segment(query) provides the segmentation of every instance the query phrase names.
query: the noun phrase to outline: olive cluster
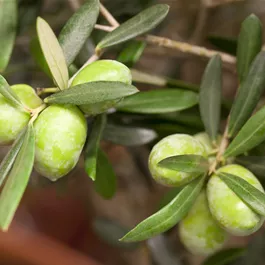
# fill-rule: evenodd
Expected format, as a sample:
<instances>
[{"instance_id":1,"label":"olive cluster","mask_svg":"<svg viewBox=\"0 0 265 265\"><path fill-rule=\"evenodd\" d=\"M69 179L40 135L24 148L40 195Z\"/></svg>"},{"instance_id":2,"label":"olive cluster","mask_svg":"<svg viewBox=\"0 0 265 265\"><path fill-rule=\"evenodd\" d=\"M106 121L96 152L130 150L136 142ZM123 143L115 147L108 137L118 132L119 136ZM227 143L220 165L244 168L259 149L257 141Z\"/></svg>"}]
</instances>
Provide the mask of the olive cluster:
<instances>
[{"instance_id":1,"label":"olive cluster","mask_svg":"<svg viewBox=\"0 0 265 265\"><path fill-rule=\"evenodd\" d=\"M188 214L179 224L179 235L182 242L187 249L194 254L207 255L211 254L218 250L224 245L229 234L240 236L244 236L252 234L260 228L264 222L264 218L251 209L218 177L218 173L223 172L229 173L237 176L243 179L264 193L263 187L255 176L248 169L236 164L228 164L218 169L214 174L209 177L206 185L201 192ZM191 173L181 172L161 167L157 164L162 160L171 156L192 154L207 157L211 162L212 158L213 148L210 140L206 133L201 133L193 136L182 134L176 134L165 137L154 146L150 154L149 161L149 167L152 175L155 180L160 183L167 186L181 186L191 181L197 177L199 173Z\"/></svg>"},{"instance_id":2,"label":"olive cluster","mask_svg":"<svg viewBox=\"0 0 265 265\"><path fill-rule=\"evenodd\" d=\"M105 112L108 109L116 104L118 100L114 100L90 105L75 106L71 105L49 105L43 110L34 122L35 136L35 161L34 168L42 175L54 181L66 175L74 168L78 161L86 140L88 130L85 115L93 115ZM24 84L10 86L13 91L29 111L27 112L21 110L10 104L9 101L0 94L0 145L7 145L13 142L30 120L31 116L31 111L33 112L43 105L43 101L39 98L32 87ZM118 81L131 84L132 80L130 70L124 65L116 61L110 60L99 60L87 66L76 75L71 83L70 87L80 84L95 81Z\"/></svg>"}]
</instances>

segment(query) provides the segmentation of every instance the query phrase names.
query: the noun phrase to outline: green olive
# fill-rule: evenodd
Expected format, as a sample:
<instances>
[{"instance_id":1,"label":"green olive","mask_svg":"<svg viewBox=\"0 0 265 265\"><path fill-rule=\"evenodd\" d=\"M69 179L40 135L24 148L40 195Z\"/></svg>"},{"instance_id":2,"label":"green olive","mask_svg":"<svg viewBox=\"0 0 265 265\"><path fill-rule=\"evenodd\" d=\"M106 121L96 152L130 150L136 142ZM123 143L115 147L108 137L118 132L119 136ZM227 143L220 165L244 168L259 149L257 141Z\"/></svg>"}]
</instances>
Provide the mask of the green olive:
<instances>
[{"instance_id":1,"label":"green olive","mask_svg":"<svg viewBox=\"0 0 265 265\"><path fill-rule=\"evenodd\" d=\"M127 84L132 84L132 77L129 68L117 61L111 60L100 60L90 64L83 69L72 81L71 86L75 86L81 84L94 81L116 81L123 82ZM98 114L104 112L108 109L116 105L121 99L112 100L106 101L91 105L81 105L80 107L83 112L87 114L92 115Z\"/></svg>"},{"instance_id":2,"label":"green olive","mask_svg":"<svg viewBox=\"0 0 265 265\"><path fill-rule=\"evenodd\" d=\"M3 145L11 144L26 125L29 121L30 117L30 113L25 111L25 112L19 109L14 106L0 94L0 144ZM25 106L31 109L34 109L38 107L42 104L42 100L37 96L33 88L25 84L18 84L11 86L11 88Z\"/></svg>"},{"instance_id":3,"label":"green olive","mask_svg":"<svg viewBox=\"0 0 265 265\"><path fill-rule=\"evenodd\" d=\"M252 234L260 228L264 221L264 217L262 217L256 213L241 200L215 173L211 177L207 185L207 196L209 203L209 207L211 212L214 217L225 230L234 235L240 236L244 236ZM243 167L235 164L231 164L221 168L216 172L224 172L232 174L242 178L252 185L258 189L263 192L264 191L262 186L258 180L250 171Z\"/></svg>"},{"instance_id":4,"label":"green olive","mask_svg":"<svg viewBox=\"0 0 265 265\"><path fill-rule=\"evenodd\" d=\"M167 186L180 186L185 184L189 182L199 175L196 173L192 173L178 172L174 170L163 168L157 165L162 160L171 156L190 154L194 154L199 155L206 156L206 152L203 145L197 140L193 137L185 134L175 134L166 137L157 143L153 148L150 154L149 159L149 168L152 175L155 180L159 183L163 184Z\"/></svg>"},{"instance_id":5,"label":"green olive","mask_svg":"<svg viewBox=\"0 0 265 265\"><path fill-rule=\"evenodd\" d=\"M54 181L70 172L74 168L78 161L86 139L87 131L87 125L86 120L82 112L75 106L51 105L42 112L37 119L34 125L36 141L35 162L35 168L39 173L53 181Z\"/></svg>"},{"instance_id":6,"label":"green olive","mask_svg":"<svg viewBox=\"0 0 265 265\"><path fill-rule=\"evenodd\" d=\"M180 239L184 246L192 253L196 255L208 255L212 254L218 250L223 247L227 237L227 233L223 230L213 218L209 210L208 205L205 189L199 195L187 216L180 222L179 227L179 233Z\"/></svg>"}]
</instances>

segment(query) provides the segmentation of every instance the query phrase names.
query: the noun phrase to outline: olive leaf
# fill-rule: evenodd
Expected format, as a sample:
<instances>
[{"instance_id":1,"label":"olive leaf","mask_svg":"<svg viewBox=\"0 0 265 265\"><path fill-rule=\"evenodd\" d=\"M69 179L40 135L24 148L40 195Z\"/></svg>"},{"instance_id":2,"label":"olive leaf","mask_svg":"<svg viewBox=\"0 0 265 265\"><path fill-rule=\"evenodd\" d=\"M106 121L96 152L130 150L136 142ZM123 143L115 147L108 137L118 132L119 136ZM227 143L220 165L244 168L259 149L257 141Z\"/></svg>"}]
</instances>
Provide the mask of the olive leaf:
<instances>
[{"instance_id":1,"label":"olive leaf","mask_svg":"<svg viewBox=\"0 0 265 265\"><path fill-rule=\"evenodd\" d=\"M162 209L164 207L172 201L182 189L182 187L173 187L175 188L171 188L167 193L166 192L159 202L158 206L158 210Z\"/></svg>"},{"instance_id":2,"label":"olive leaf","mask_svg":"<svg viewBox=\"0 0 265 265\"><path fill-rule=\"evenodd\" d=\"M265 216L265 193L259 190L245 180L241 178L234 175L227 173L221 172L217 174L235 194L251 208L257 213L263 216Z\"/></svg>"},{"instance_id":3,"label":"olive leaf","mask_svg":"<svg viewBox=\"0 0 265 265\"><path fill-rule=\"evenodd\" d=\"M107 155L100 149L98 150L97 161L96 178L94 182L94 184L96 192L106 199L110 199L115 195L117 186L117 180L116 175L111 164L108 159Z\"/></svg>"},{"instance_id":4,"label":"olive leaf","mask_svg":"<svg viewBox=\"0 0 265 265\"><path fill-rule=\"evenodd\" d=\"M238 133L226 150L223 157L227 157L236 156L245 152L253 148L261 143L265 140L265 107L261 109L254 115L250 118Z\"/></svg>"},{"instance_id":5,"label":"olive leaf","mask_svg":"<svg viewBox=\"0 0 265 265\"><path fill-rule=\"evenodd\" d=\"M146 46L146 43L143 41L132 40L120 53L118 57L117 56L117 61L118 61L128 66L128 67L132 67L140 58Z\"/></svg>"},{"instance_id":6,"label":"olive leaf","mask_svg":"<svg viewBox=\"0 0 265 265\"><path fill-rule=\"evenodd\" d=\"M40 44L42 51L54 80L55 84L62 90L68 88L68 83L69 77L68 70L64 56L63 52L57 39L54 33L46 21L40 17L38 17L37 22L37 32Z\"/></svg>"},{"instance_id":7,"label":"olive leaf","mask_svg":"<svg viewBox=\"0 0 265 265\"><path fill-rule=\"evenodd\" d=\"M222 63L220 55L214 55L209 62L204 72L202 79L199 95L199 102L200 112L206 131L212 140L216 140L219 128L220 122L221 104L222 82Z\"/></svg>"},{"instance_id":8,"label":"olive leaf","mask_svg":"<svg viewBox=\"0 0 265 265\"><path fill-rule=\"evenodd\" d=\"M254 175L262 176L265 177L265 156L238 156L240 157L236 157L236 162L244 166L250 170Z\"/></svg>"},{"instance_id":9,"label":"olive leaf","mask_svg":"<svg viewBox=\"0 0 265 265\"><path fill-rule=\"evenodd\" d=\"M240 81L242 82L247 75L251 64L253 60L256 56L261 50L262 44L262 26L261 22L258 17L253 14L245 19L242 24L238 40L237 55L237 70Z\"/></svg>"},{"instance_id":10,"label":"olive leaf","mask_svg":"<svg viewBox=\"0 0 265 265\"><path fill-rule=\"evenodd\" d=\"M143 128L132 127L115 125L113 124L107 124L104 131L103 138L106 140L116 144L127 146L132 146L143 145L153 141L157 136L156 132L154 130Z\"/></svg>"},{"instance_id":11,"label":"olive leaf","mask_svg":"<svg viewBox=\"0 0 265 265\"><path fill-rule=\"evenodd\" d=\"M90 82L74 86L66 90L61 91L46 98L44 102L49 103L68 104L79 105L88 104L92 104L112 100L118 99L134 94L138 92L137 88L131 85L126 84L122 82L102 81L97 81L95 82Z\"/></svg>"},{"instance_id":12,"label":"olive leaf","mask_svg":"<svg viewBox=\"0 0 265 265\"><path fill-rule=\"evenodd\" d=\"M18 108L22 111L26 111L24 106L18 97L15 93L11 88L5 79L1 74L0 77L0 94L2 94L13 106Z\"/></svg>"},{"instance_id":13,"label":"olive leaf","mask_svg":"<svg viewBox=\"0 0 265 265\"><path fill-rule=\"evenodd\" d=\"M1 186L9 172L12 167L15 160L19 151L20 151L25 135L26 131L26 129L24 129L19 135L15 141L14 142L11 148L7 154L1 162L0 167L0 188Z\"/></svg>"},{"instance_id":14,"label":"olive leaf","mask_svg":"<svg viewBox=\"0 0 265 265\"><path fill-rule=\"evenodd\" d=\"M12 220L18 206L25 190L33 167L34 160L35 144L34 129L32 124L30 123L27 128L20 151L19 151L12 168L1 193L0 198L0 228L5 231L7 230Z\"/></svg>"},{"instance_id":15,"label":"olive leaf","mask_svg":"<svg viewBox=\"0 0 265 265\"><path fill-rule=\"evenodd\" d=\"M171 112L183 110L192 107L198 103L198 94L191 91L176 89L160 89L158 90L145 91L132 96L126 98L117 105L117 109L122 111L129 112L149 114L155 114Z\"/></svg>"},{"instance_id":16,"label":"olive leaf","mask_svg":"<svg viewBox=\"0 0 265 265\"><path fill-rule=\"evenodd\" d=\"M238 92L238 94L232 107L229 122L229 135L230 137L235 135L248 119L251 115L257 104L264 90L265 86L265 74L264 76L265 68L265 51L259 53L251 64L249 72L247 76L242 83Z\"/></svg>"},{"instance_id":17,"label":"olive leaf","mask_svg":"<svg viewBox=\"0 0 265 265\"><path fill-rule=\"evenodd\" d=\"M168 230L177 224L188 212L192 206L202 188L204 182L205 176L200 176L185 186L170 203L156 213L151 216L143 221L139 224L122 238L121 241L131 242L145 240Z\"/></svg>"},{"instance_id":18,"label":"olive leaf","mask_svg":"<svg viewBox=\"0 0 265 265\"><path fill-rule=\"evenodd\" d=\"M158 166L161 167L173 170L191 173L203 173L207 171L209 166L208 161L205 157L198 155L176 155L178 156L173 156L166 158L162 160L158 163Z\"/></svg>"},{"instance_id":19,"label":"olive leaf","mask_svg":"<svg viewBox=\"0 0 265 265\"><path fill-rule=\"evenodd\" d=\"M73 15L67 22L60 33L58 39L61 46L68 66L72 63L83 46L85 42L90 35L93 29L98 17L99 11L99 0L87 0Z\"/></svg>"},{"instance_id":20,"label":"olive leaf","mask_svg":"<svg viewBox=\"0 0 265 265\"><path fill-rule=\"evenodd\" d=\"M235 38L227 37L225 36L209 35L207 38L209 42L217 48L223 51L232 55L236 55L237 51L237 39Z\"/></svg>"},{"instance_id":21,"label":"olive leaf","mask_svg":"<svg viewBox=\"0 0 265 265\"><path fill-rule=\"evenodd\" d=\"M9 62L15 41L17 24L17 1L3 0L1 0L0 3L0 48L1 46L0 53L0 72L3 72L6 68Z\"/></svg>"},{"instance_id":22,"label":"olive leaf","mask_svg":"<svg viewBox=\"0 0 265 265\"><path fill-rule=\"evenodd\" d=\"M102 114L95 117L94 122L92 126L92 130L88 138L85 150L85 170L88 175L91 179L95 181L97 174L97 163L98 151L100 143L102 132L105 126L106 122L106 114Z\"/></svg>"},{"instance_id":23,"label":"olive leaf","mask_svg":"<svg viewBox=\"0 0 265 265\"><path fill-rule=\"evenodd\" d=\"M129 229L114 221L106 218L100 217L94 220L92 224L95 232L100 238L101 239L109 245L114 246L112 247L122 248L130 250L133 250L140 246L139 245L138 243L125 243L118 240L120 237L129 231Z\"/></svg>"},{"instance_id":24,"label":"olive leaf","mask_svg":"<svg viewBox=\"0 0 265 265\"><path fill-rule=\"evenodd\" d=\"M244 248L228 248L230 249L225 249L218 252L207 258L203 263L203 265L228 265L232 262L243 256L246 252L246 249Z\"/></svg>"},{"instance_id":25,"label":"olive leaf","mask_svg":"<svg viewBox=\"0 0 265 265\"><path fill-rule=\"evenodd\" d=\"M149 31L157 26L166 16L169 10L169 6L164 4L158 4L144 10L118 27L114 30L106 35L99 43L96 49L100 49L109 47L126 41L134 38Z\"/></svg>"}]
</instances>

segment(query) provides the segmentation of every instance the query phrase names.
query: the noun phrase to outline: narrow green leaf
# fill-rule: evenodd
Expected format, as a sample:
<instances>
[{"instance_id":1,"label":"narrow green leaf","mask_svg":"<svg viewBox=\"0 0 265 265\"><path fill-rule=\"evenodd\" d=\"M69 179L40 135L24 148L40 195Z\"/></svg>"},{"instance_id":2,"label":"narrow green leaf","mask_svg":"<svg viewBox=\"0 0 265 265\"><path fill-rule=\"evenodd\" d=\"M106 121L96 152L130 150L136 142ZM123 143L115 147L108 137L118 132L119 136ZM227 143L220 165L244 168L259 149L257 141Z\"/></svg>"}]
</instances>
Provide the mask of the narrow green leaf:
<instances>
[{"instance_id":1,"label":"narrow green leaf","mask_svg":"<svg viewBox=\"0 0 265 265\"><path fill-rule=\"evenodd\" d=\"M102 132L105 126L106 122L106 114L102 114L95 117L94 122L92 126L92 130L88 138L85 151L85 168L86 172L91 179L94 180L96 179L97 171L97 163L98 151L100 143Z\"/></svg>"},{"instance_id":2,"label":"narrow green leaf","mask_svg":"<svg viewBox=\"0 0 265 265\"><path fill-rule=\"evenodd\" d=\"M13 106L18 108L23 111L25 111L25 108L22 103L18 97L11 88L3 76L0 75L0 94L2 94Z\"/></svg>"},{"instance_id":3,"label":"narrow green leaf","mask_svg":"<svg viewBox=\"0 0 265 265\"><path fill-rule=\"evenodd\" d=\"M100 149L98 150L96 178L94 182L95 188L95 189L102 197L106 199L110 199L115 195L117 186L117 182L116 175L111 164L108 159L108 158L104 152Z\"/></svg>"},{"instance_id":4,"label":"narrow green leaf","mask_svg":"<svg viewBox=\"0 0 265 265\"><path fill-rule=\"evenodd\" d=\"M263 216L265 216L265 193L259 190L245 180L241 178L234 175L227 173L221 172L217 174L227 185L235 194L251 208L257 213Z\"/></svg>"},{"instance_id":5,"label":"narrow green leaf","mask_svg":"<svg viewBox=\"0 0 265 265\"><path fill-rule=\"evenodd\" d=\"M0 167L0 187L8 174L12 166L22 145L25 136L26 130L25 128L20 134L13 144L11 148L7 154L1 162Z\"/></svg>"},{"instance_id":6,"label":"narrow green leaf","mask_svg":"<svg viewBox=\"0 0 265 265\"><path fill-rule=\"evenodd\" d=\"M144 10L132 18L127 21L111 32L106 35L100 42L97 46L97 49L100 49L109 47L126 41L134 38L149 31L157 26L166 16L169 10L169 6L164 4L158 4Z\"/></svg>"},{"instance_id":7,"label":"narrow green leaf","mask_svg":"<svg viewBox=\"0 0 265 265\"><path fill-rule=\"evenodd\" d=\"M121 103L117 105L117 109L122 111L138 113L155 114L170 112L178 111L186 109L192 107L198 103L198 94L191 91L182 90L178 89L162 89L160 90L154 90L142 92L132 96L125 98Z\"/></svg>"},{"instance_id":8,"label":"narrow green leaf","mask_svg":"<svg viewBox=\"0 0 265 265\"><path fill-rule=\"evenodd\" d=\"M68 70L64 56L63 52L57 39L54 33L47 22L43 18L38 17L37 22L37 31L40 44L42 51L54 80L55 84L62 90L68 88L68 83L69 77Z\"/></svg>"},{"instance_id":9,"label":"narrow green leaf","mask_svg":"<svg viewBox=\"0 0 265 265\"><path fill-rule=\"evenodd\" d=\"M162 209L164 207L172 201L182 189L182 187L176 187L172 188L166 193L165 194L161 199L158 205L158 210Z\"/></svg>"},{"instance_id":10,"label":"narrow green leaf","mask_svg":"<svg viewBox=\"0 0 265 265\"><path fill-rule=\"evenodd\" d=\"M102 240L113 247L121 248L125 249L132 250L140 246L138 243L126 243L119 241L119 238L123 235L128 232L129 229L114 221L106 218L96 218L93 222L93 226L94 230L96 233L100 238Z\"/></svg>"},{"instance_id":11,"label":"narrow green leaf","mask_svg":"<svg viewBox=\"0 0 265 265\"><path fill-rule=\"evenodd\" d=\"M117 59L120 62L128 66L129 67L133 67L133 66L140 58L146 46L146 43L143 41L139 41L133 40L122 50Z\"/></svg>"},{"instance_id":12,"label":"narrow green leaf","mask_svg":"<svg viewBox=\"0 0 265 265\"><path fill-rule=\"evenodd\" d=\"M207 37L208 41L217 48L223 51L232 55L236 55L237 51L237 40L236 38L221 36L213 35L211 35Z\"/></svg>"},{"instance_id":13,"label":"narrow green leaf","mask_svg":"<svg viewBox=\"0 0 265 265\"><path fill-rule=\"evenodd\" d=\"M85 42L90 35L93 29L98 17L99 11L99 0L87 0L73 15L67 22L63 28L58 38L60 44L62 48L68 67L72 63L83 46Z\"/></svg>"},{"instance_id":14,"label":"narrow green leaf","mask_svg":"<svg viewBox=\"0 0 265 265\"><path fill-rule=\"evenodd\" d=\"M99 103L100 102L122 98L136 93L138 92L137 88L131 85L126 84L122 82L98 81L94 82L90 82L74 86L66 90L59 92L48 97L44 101L48 103L69 104L78 105Z\"/></svg>"},{"instance_id":15,"label":"narrow green leaf","mask_svg":"<svg viewBox=\"0 0 265 265\"><path fill-rule=\"evenodd\" d=\"M214 55L209 62L204 72L201 84L199 95L199 104L201 116L205 127L206 131L212 140L216 140L219 128L220 122L221 104L222 82L222 63L220 55Z\"/></svg>"},{"instance_id":16,"label":"narrow green leaf","mask_svg":"<svg viewBox=\"0 0 265 265\"><path fill-rule=\"evenodd\" d=\"M265 177L265 156L240 156L236 158L236 162L244 166L250 170L254 175L262 176Z\"/></svg>"},{"instance_id":17,"label":"narrow green leaf","mask_svg":"<svg viewBox=\"0 0 265 265\"><path fill-rule=\"evenodd\" d=\"M261 143L265 140L265 107L261 108L256 114L251 117L242 128L228 147L225 152L224 155L226 157L236 156L245 152L253 148Z\"/></svg>"},{"instance_id":18,"label":"narrow green leaf","mask_svg":"<svg viewBox=\"0 0 265 265\"><path fill-rule=\"evenodd\" d=\"M104 139L113 143L126 146L132 146L143 145L148 143L154 140L157 136L156 132L150 129L122 126L111 124L107 124L104 131L104 136L103 134Z\"/></svg>"},{"instance_id":19,"label":"narrow green leaf","mask_svg":"<svg viewBox=\"0 0 265 265\"><path fill-rule=\"evenodd\" d=\"M18 206L25 190L33 167L34 159L35 144L34 129L32 125L33 124L29 124L24 139L23 143L19 152L16 158L12 169L8 177L0 196L0 228L5 231L7 230L12 220Z\"/></svg>"},{"instance_id":20,"label":"narrow green leaf","mask_svg":"<svg viewBox=\"0 0 265 265\"><path fill-rule=\"evenodd\" d=\"M3 0L1 0L0 3L0 48L1 46L0 53L0 72L3 72L6 68L9 62L15 41L17 24L17 1Z\"/></svg>"},{"instance_id":21,"label":"narrow green leaf","mask_svg":"<svg viewBox=\"0 0 265 265\"><path fill-rule=\"evenodd\" d=\"M229 122L229 136L234 136L238 131L241 128L251 115L257 104L264 90L265 86L265 51L259 53L252 63L248 74L244 81L241 85L238 94L234 103L232 107Z\"/></svg>"},{"instance_id":22,"label":"narrow green leaf","mask_svg":"<svg viewBox=\"0 0 265 265\"><path fill-rule=\"evenodd\" d=\"M239 77L241 83L247 75L251 64L253 60L256 56L261 50L262 44L262 26L261 22L258 17L253 14L245 19L242 24L241 29L238 40L237 55L237 70Z\"/></svg>"},{"instance_id":23,"label":"narrow green leaf","mask_svg":"<svg viewBox=\"0 0 265 265\"><path fill-rule=\"evenodd\" d=\"M228 265L232 262L236 260L240 257L244 255L246 251L246 249L242 248L228 248L230 249L225 249L218 252L209 257L204 261L203 265Z\"/></svg>"},{"instance_id":24,"label":"narrow green leaf","mask_svg":"<svg viewBox=\"0 0 265 265\"><path fill-rule=\"evenodd\" d=\"M203 176L197 178L184 187L170 203L156 213L151 216L143 221L139 224L122 238L121 241L129 242L136 241L142 241L164 232L168 230L177 224L188 212L192 206L200 191L203 185L205 177Z\"/></svg>"},{"instance_id":25,"label":"narrow green leaf","mask_svg":"<svg viewBox=\"0 0 265 265\"><path fill-rule=\"evenodd\" d=\"M206 172L209 166L208 162L206 158L198 155L179 155L175 156L172 156L162 160L158 163L158 166L169 169L179 171L194 173L199 172L197 173L202 173Z\"/></svg>"}]
</instances>

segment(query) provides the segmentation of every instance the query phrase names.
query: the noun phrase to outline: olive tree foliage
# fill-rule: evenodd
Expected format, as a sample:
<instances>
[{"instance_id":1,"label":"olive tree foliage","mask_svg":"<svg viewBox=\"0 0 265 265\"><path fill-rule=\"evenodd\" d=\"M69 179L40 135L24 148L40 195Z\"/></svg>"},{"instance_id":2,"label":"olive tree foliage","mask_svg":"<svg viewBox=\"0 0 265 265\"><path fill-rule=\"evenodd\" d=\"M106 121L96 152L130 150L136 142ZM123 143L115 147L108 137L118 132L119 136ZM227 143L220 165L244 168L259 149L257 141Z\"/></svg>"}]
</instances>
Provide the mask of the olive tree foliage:
<instances>
[{"instance_id":1,"label":"olive tree foliage","mask_svg":"<svg viewBox=\"0 0 265 265\"><path fill-rule=\"evenodd\" d=\"M261 51L262 33L262 24L256 16L252 15L244 20L237 42L230 42L233 47L228 51L237 57L236 65L239 84L237 95L232 105L228 104L222 97L222 57L217 51L211 55L199 87L176 80L167 79L163 88L142 92L137 89L138 78L130 79L131 72L137 73L135 69L130 69L128 77L125 81L121 72L133 67L148 44L148 33L163 21L169 11L169 6L162 4L153 5L143 10L120 25L96 25L101 9L99 0L88 0L71 16L57 36L47 21L40 17L36 18L36 36L32 41L30 46L31 54L41 69L51 80L53 86L41 88L35 98L40 104L33 106L22 97L26 90L21 94L16 93L15 87L9 84L5 77L6 69L9 63L18 30L24 30L19 23L23 12L17 1L0 0L0 74L0 110L6 106L26 118L17 122L23 127L12 141L12 146L0 165L0 228L5 231L8 229L28 183L33 167L52 181L62 178L75 166L81 153L84 155L85 169L97 192L106 200L115 196L117 178L110 162L100 146L102 140L125 146L153 145L155 141L171 134L193 134L205 130L210 152L205 153L196 151L168 154L153 164L151 152L150 159L150 170L156 180L156 172L172 172L180 176L190 176L178 186L178 181L167 180L173 186L177 186L163 202L160 210L143 221L130 231L122 228L118 238L112 238L111 229L119 229L113 224L108 224L110 230L99 231L104 238L109 233L108 241L117 247L138 246L135 242L148 240L169 230L181 222L181 226L192 213L196 201L214 177L223 183L236 198L244 203L251 213L256 214L261 221L265 215L265 195L262 189L255 186L242 175L219 169L228 164L236 163L247 168L263 183L265 157L259 151L265 140L265 109L259 105L265 86L265 52ZM207 258L203 264L251 264L244 262L254 253L250 245L249 249L234 248L222 250ZM93 69L93 61L99 60L103 53L114 48L119 51L116 60L120 62L115 80L108 78L94 78L101 69ZM65 146L69 147L63 155L55 152L57 161L52 157L46 158L40 147L45 146L50 150L58 148L55 141L49 141L49 136L53 135L52 126L59 124L63 127L72 129L63 135ZM108 31L98 42L91 58L81 67L76 66L76 58L97 27ZM68 168L54 170L63 159L68 159ZM225 40L208 39L221 49ZM1 131L5 121L0 115ZM112 15L101 12L107 19ZM83 105L94 112L84 111ZM221 121L225 121L225 128L221 128ZM74 129L71 123L78 120ZM89 79L90 71L95 71ZM83 81L81 75L87 77Z\"/></svg>"}]
</instances>

